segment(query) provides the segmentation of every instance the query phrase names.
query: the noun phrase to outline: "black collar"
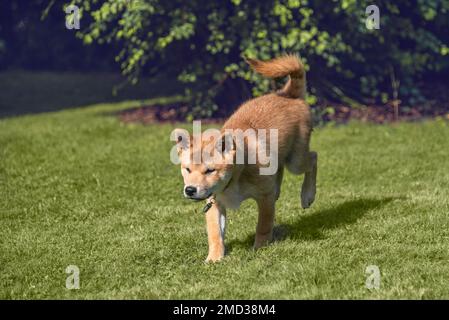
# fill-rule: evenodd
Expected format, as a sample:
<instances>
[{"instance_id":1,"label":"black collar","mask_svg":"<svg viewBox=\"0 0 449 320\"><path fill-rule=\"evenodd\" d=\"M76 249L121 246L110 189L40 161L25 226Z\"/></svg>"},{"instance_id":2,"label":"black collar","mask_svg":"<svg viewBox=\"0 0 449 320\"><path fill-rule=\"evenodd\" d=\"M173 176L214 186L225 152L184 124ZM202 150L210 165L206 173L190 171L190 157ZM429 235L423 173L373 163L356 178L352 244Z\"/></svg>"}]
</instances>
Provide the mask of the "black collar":
<instances>
[{"instance_id":1,"label":"black collar","mask_svg":"<svg viewBox=\"0 0 449 320\"><path fill-rule=\"evenodd\" d=\"M208 198L208 202L206 204L203 208L203 213L207 213L212 206L215 202L215 195L212 195L212 196ZM231 183L232 179L232 176L231 178L228 182L224 189L220 192L223 192L228 188Z\"/></svg>"}]
</instances>

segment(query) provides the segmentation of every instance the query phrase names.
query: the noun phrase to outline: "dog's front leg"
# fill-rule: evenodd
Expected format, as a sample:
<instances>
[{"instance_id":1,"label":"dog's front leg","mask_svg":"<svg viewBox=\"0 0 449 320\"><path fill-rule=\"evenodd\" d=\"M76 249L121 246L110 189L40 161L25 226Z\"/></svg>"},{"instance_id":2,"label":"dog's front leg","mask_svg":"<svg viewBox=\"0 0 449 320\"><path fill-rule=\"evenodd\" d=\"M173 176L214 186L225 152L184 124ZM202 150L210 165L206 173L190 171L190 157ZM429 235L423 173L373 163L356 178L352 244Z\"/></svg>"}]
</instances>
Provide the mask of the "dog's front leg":
<instances>
[{"instance_id":1,"label":"dog's front leg","mask_svg":"<svg viewBox=\"0 0 449 320\"><path fill-rule=\"evenodd\" d=\"M275 195L269 195L257 200L258 207L259 211L258 221L256 231L255 239L254 248L257 249L269 243L272 239L273 233L273 229L275 210Z\"/></svg>"},{"instance_id":2,"label":"dog's front leg","mask_svg":"<svg viewBox=\"0 0 449 320\"><path fill-rule=\"evenodd\" d=\"M214 262L218 261L224 257L225 250L224 241L225 230L226 210L224 206L217 202L215 202L206 214L207 232L208 236L209 252L205 262Z\"/></svg>"}]
</instances>

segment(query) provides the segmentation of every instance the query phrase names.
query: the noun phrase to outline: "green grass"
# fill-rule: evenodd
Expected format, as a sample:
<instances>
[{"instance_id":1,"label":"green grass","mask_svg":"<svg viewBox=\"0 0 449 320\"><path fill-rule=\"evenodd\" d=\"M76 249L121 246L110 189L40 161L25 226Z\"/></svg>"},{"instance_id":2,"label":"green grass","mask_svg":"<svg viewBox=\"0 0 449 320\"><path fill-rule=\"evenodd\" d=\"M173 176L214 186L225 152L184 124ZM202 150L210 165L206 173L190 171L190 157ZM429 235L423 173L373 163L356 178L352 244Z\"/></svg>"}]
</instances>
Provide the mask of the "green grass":
<instances>
[{"instance_id":1,"label":"green grass","mask_svg":"<svg viewBox=\"0 0 449 320\"><path fill-rule=\"evenodd\" d=\"M449 171L448 124L442 121L384 126L357 124L315 129L312 148L319 153L318 196L311 209L300 209L299 190L302 178L286 173L281 197L277 204L276 230L278 241L256 252L251 249L256 223L256 207L253 201L246 201L240 210L229 212L227 239L228 254L220 264L204 264L207 248L202 204L186 201L182 196L182 180L178 168L169 161L171 125L124 125L106 112L132 106L126 103L119 105L102 105L80 109L0 120L0 299L69 298L148 298L152 299L269 298L275 299L350 298L372 299L385 298L449 298ZM375 264L382 273L380 290L365 289L365 267ZM81 289L67 291L65 267L73 264L80 268Z\"/></svg>"}]
</instances>

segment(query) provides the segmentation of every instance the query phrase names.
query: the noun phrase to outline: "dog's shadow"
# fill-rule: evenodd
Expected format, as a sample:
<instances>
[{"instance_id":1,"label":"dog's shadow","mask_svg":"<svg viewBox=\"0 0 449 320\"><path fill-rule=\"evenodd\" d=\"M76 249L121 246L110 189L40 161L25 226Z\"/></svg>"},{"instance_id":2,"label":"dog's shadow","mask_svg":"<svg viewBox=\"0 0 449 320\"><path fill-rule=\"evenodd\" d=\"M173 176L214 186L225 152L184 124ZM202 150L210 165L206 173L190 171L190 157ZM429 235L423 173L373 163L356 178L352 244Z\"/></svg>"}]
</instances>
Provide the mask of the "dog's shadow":
<instances>
[{"instance_id":1,"label":"dog's shadow","mask_svg":"<svg viewBox=\"0 0 449 320\"><path fill-rule=\"evenodd\" d=\"M292 223L276 225L273 231L273 242L281 241L287 238L292 239L309 241L323 239L325 238L323 231L337 228L352 224L358 220L369 211L382 207L397 198L390 197L381 199L363 198L347 201L332 208L326 209L304 216L298 212L298 219ZM227 248L229 252L234 248L243 247L248 247L253 245L255 234L253 233L243 239L235 239L230 241Z\"/></svg>"}]
</instances>

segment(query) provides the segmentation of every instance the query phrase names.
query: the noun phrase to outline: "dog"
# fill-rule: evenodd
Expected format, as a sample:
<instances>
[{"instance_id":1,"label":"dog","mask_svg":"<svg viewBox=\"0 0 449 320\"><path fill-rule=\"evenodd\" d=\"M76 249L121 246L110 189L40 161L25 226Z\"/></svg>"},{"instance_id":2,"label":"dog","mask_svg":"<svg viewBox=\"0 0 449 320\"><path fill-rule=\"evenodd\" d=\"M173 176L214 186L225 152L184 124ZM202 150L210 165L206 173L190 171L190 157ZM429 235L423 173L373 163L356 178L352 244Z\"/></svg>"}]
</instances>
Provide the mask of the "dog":
<instances>
[{"instance_id":1,"label":"dog","mask_svg":"<svg viewBox=\"0 0 449 320\"><path fill-rule=\"evenodd\" d=\"M310 108L304 100L306 92L306 75L304 67L298 56L292 55L286 55L267 61L244 58L254 71L268 78L290 77L281 90L258 97L243 103L223 125L220 136L214 139L201 138L196 147L189 135L187 141L182 137L185 130L175 129L176 143L184 184L184 197L195 200L208 200L205 213L209 248L206 262L217 262L225 256L225 224L227 208L237 209L242 201L251 198L256 201L258 208L258 220L253 248L257 249L272 241L275 212L275 203L279 197L285 167L295 175L305 174L300 194L302 208L307 208L314 202L316 191L317 153L309 150L309 144L313 128ZM249 129L277 129L277 158L278 170L273 174L261 175L260 170L263 166L259 160L251 164L247 163L239 164L235 160L238 149L234 135L227 133L231 130L246 130ZM221 150L224 161L218 163L211 161L201 161L195 164L192 159L198 151L211 146ZM243 145L244 160L247 160L250 152L254 152L258 148L245 137Z\"/></svg>"}]
</instances>

